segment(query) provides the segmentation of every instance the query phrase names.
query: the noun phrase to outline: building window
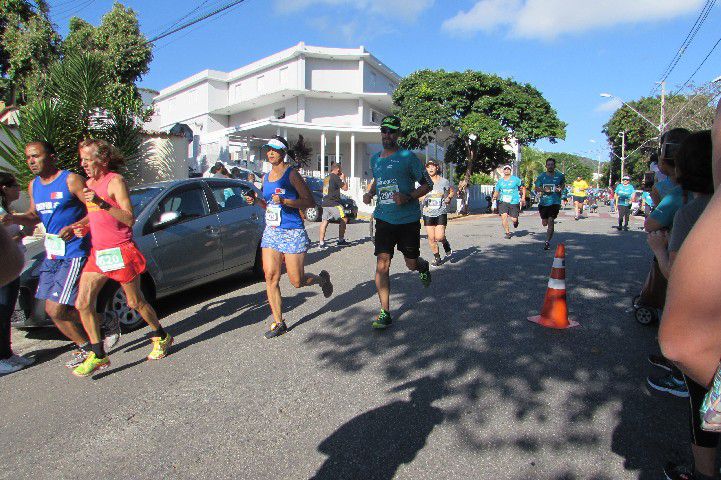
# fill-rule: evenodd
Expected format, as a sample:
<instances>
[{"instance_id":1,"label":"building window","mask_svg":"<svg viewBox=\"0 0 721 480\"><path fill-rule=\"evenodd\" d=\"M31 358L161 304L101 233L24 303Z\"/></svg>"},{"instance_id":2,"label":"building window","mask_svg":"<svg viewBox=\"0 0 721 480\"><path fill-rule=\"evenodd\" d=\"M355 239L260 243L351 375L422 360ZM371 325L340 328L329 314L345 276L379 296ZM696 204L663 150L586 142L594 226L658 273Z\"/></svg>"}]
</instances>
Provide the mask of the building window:
<instances>
[{"instance_id":1,"label":"building window","mask_svg":"<svg viewBox=\"0 0 721 480\"><path fill-rule=\"evenodd\" d=\"M383 116L381 113L373 109L370 109L370 122L373 124L380 124L382 120Z\"/></svg>"},{"instance_id":2,"label":"building window","mask_svg":"<svg viewBox=\"0 0 721 480\"><path fill-rule=\"evenodd\" d=\"M325 171L321 173L325 174L330 172L330 167L331 163L337 162L342 163L343 155L341 154L337 156L338 160L336 160L336 155L330 154L325 154ZM316 154L317 166L316 170L321 172L321 158L320 154Z\"/></svg>"},{"instance_id":3,"label":"building window","mask_svg":"<svg viewBox=\"0 0 721 480\"><path fill-rule=\"evenodd\" d=\"M277 119L284 119L286 115L285 107L280 107L282 108L275 109L274 112L274 117Z\"/></svg>"}]
</instances>

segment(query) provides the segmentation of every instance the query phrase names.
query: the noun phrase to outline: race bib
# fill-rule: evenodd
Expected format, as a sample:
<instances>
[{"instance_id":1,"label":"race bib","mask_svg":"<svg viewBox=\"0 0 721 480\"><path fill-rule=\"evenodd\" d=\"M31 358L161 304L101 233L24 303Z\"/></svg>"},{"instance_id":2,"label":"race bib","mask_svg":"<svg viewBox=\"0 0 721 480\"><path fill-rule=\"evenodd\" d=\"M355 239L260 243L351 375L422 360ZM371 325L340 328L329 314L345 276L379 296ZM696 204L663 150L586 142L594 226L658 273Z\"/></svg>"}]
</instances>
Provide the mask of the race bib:
<instances>
[{"instance_id":1,"label":"race bib","mask_svg":"<svg viewBox=\"0 0 721 480\"><path fill-rule=\"evenodd\" d=\"M442 207L442 202L443 202L442 198L429 198L427 202L427 205L429 209L438 209Z\"/></svg>"},{"instance_id":2,"label":"race bib","mask_svg":"<svg viewBox=\"0 0 721 480\"><path fill-rule=\"evenodd\" d=\"M511 203L512 199L513 196L510 194L505 194L501 196L501 201L505 203Z\"/></svg>"},{"instance_id":3,"label":"race bib","mask_svg":"<svg viewBox=\"0 0 721 480\"><path fill-rule=\"evenodd\" d=\"M378 204L394 204L395 202L393 198L394 194L399 192L398 184L393 183L385 185L378 187Z\"/></svg>"},{"instance_id":4,"label":"race bib","mask_svg":"<svg viewBox=\"0 0 721 480\"><path fill-rule=\"evenodd\" d=\"M109 272L123 269L125 266L120 247L114 247L116 248L105 249L96 251L96 264L102 272Z\"/></svg>"},{"instance_id":5,"label":"race bib","mask_svg":"<svg viewBox=\"0 0 721 480\"><path fill-rule=\"evenodd\" d=\"M266 225L269 226L276 227L280 226L281 222L281 214L282 210L280 205L273 204L269 204L266 209L265 216Z\"/></svg>"},{"instance_id":6,"label":"race bib","mask_svg":"<svg viewBox=\"0 0 721 480\"><path fill-rule=\"evenodd\" d=\"M65 255L66 249L66 245L65 241L61 239L58 235L50 234L46 234L44 244L48 260L54 257L61 257Z\"/></svg>"},{"instance_id":7,"label":"race bib","mask_svg":"<svg viewBox=\"0 0 721 480\"><path fill-rule=\"evenodd\" d=\"M543 190L544 194L550 194L554 193L556 186L555 184L543 184Z\"/></svg>"}]
</instances>

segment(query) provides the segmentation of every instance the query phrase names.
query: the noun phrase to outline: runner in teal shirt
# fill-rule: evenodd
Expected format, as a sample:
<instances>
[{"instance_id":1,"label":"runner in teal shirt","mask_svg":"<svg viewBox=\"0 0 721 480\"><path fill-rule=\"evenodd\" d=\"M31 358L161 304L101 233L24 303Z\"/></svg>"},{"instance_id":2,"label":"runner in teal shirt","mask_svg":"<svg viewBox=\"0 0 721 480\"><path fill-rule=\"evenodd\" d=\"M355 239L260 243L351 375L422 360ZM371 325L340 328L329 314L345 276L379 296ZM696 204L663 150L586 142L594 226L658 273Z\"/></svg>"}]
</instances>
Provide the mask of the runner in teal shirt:
<instances>
[{"instance_id":1,"label":"runner in teal shirt","mask_svg":"<svg viewBox=\"0 0 721 480\"><path fill-rule=\"evenodd\" d=\"M614 192L614 197L616 201L618 216L618 223L617 230L628 230L628 226L630 215L630 204L635 193L635 187L630 182L630 177L625 175L622 179L622 183L617 186Z\"/></svg>"},{"instance_id":2,"label":"runner in teal shirt","mask_svg":"<svg viewBox=\"0 0 721 480\"><path fill-rule=\"evenodd\" d=\"M421 220L421 209L418 201L410 201L401 205L397 205L393 197L394 193L408 195L415 190L415 183L424 180L428 185L433 185L420 159L412 152L408 150L399 150L386 157L380 157L380 152L372 156L370 163L373 173L377 195L377 205L374 212L374 218L393 224L403 224Z\"/></svg>"},{"instance_id":3,"label":"runner in teal shirt","mask_svg":"<svg viewBox=\"0 0 721 480\"><path fill-rule=\"evenodd\" d=\"M544 248L546 250L550 249L550 241L553 237L555 225L555 220L560 210L561 200L561 195L565 186L565 177L563 173L555 171L556 160L550 157L546 161L546 172L541 173L538 177L535 182L536 191L541 193L541 198L539 204L539 214L541 218L543 226L547 227L547 233Z\"/></svg>"},{"instance_id":4,"label":"runner in teal shirt","mask_svg":"<svg viewBox=\"0 0 721 480\"><path fill-rule=\"evenodd\" d=\"M519 226L519 222L521 198L519 192L522 188L525 196L525 189L522 185L521 179L512 175L512 169L510 165L504 165L503 170L504 176L499 179L495 187L494 196L494 200L498 200L498 212L501 217L502 225L505 232L505 238L510 240L511 236L509 222L509 216L513 223L515 229Z\"/></svg>"}]
</instances>

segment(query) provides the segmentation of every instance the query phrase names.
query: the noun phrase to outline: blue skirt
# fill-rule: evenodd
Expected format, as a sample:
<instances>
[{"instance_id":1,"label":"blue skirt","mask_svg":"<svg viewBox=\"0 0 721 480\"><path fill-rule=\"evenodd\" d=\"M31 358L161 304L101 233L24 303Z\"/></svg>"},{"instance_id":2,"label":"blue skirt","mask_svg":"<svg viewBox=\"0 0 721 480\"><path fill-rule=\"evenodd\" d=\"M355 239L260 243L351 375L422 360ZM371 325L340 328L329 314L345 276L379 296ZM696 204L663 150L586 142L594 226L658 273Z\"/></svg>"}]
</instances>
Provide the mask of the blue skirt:
<instances>
[{"instance_id":1,"label":"blue skirt","mask_svg":"<svg viewBox=\"0 0 721 480\"><path fill-rule=\"evenodd\" d=\"M266 226L262 237L261 248L269 248L285 254L297 254L306 253L309 248L310 241L305 228L295 229L286 229L279 227Z\"/></svg>"}]
</instances>

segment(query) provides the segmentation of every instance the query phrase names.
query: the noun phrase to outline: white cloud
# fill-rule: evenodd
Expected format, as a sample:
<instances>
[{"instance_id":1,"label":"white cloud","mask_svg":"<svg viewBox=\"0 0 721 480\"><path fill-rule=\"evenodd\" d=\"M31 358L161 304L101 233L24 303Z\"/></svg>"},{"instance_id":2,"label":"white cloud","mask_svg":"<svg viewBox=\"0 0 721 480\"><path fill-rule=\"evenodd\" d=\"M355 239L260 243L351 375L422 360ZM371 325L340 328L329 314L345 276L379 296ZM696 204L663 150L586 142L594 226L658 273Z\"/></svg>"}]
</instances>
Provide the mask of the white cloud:
<instances>
[{"instance_id":1,"label":"white cloud","mask_svg":"<svg viewBox=\"0 0 721 480\"><path fill-rule=\"evenodd\" d=\"M698 11L704 0L597 0L593 1L571 0L479 0L469 11L461 11L443 23L443 28L446 32L458 34L470 34L478 32L491 32L506 28L510 37L540 39L552 39L562 34L577 33L614 26L620 24L644 23L670 19L688 13Z\"/></svg>"},{"instance_id":2,"label":"white cloud","mask_svg":"<svg viewBox=\"0 0 721 480\"><path fill-rule=\"evenodd\" d=\"M275 0L275 6L277 11L288 14L298 12L315 5L319 5L329 7L344 7L350 9L358 10L375 15L380 15L387 21L391 21L395 18L410 22L415 21L419 15L432 6L435 0L397 0L393 1L383 0Z\"/></svg>"},{"instance_id":3,"label":"white cloud","mask_svg":"<svg viewBox=\"0 0 721 480\"><path fill-rule=\"evenodd\" d=\"M595 109L596 112L603 112L601 113L609 112L613 112L622 107L622 102L616 98L612 98L598 105Z\"/></svg>"}]
</instances>

